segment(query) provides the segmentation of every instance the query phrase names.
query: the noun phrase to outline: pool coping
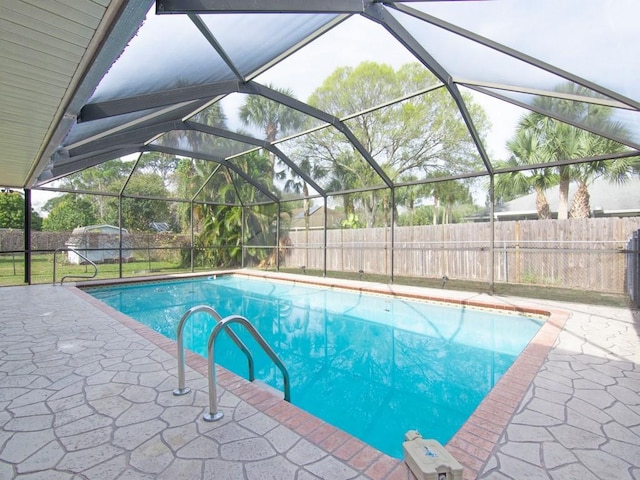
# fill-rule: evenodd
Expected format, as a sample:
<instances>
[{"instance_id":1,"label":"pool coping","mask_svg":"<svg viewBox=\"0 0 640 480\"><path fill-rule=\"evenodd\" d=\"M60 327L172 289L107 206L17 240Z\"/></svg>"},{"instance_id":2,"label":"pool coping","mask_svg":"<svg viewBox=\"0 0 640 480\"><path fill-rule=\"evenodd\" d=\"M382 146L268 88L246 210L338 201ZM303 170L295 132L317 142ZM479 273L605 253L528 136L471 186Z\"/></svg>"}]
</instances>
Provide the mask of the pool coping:
<instances>
[{"instance_id":1,"label":"pool coping","mask_svg":"<svg viewBox=\"0 0 640 480\"><path fill-rule=\"evenodd\" d=\"M81 287L184 278L215 275L232 274L327 286L375 294L402 296L420 300L535 315L544 315L547 319L527 346L463 425L447 443L446 448L464 467L464 480L475 480L501 438L569 317L568 311L551 308L530 307L521 300L516 301L465 292L445 291L447 296L437 294L433 289L326 278L242 269L219 272L125 279L115 281L85 282L75 285ZM405 462L389 456L295 406L283 400L281 395L217 366L218 384L280 423L290 428L310 442L356 469L371 479L404 480L413 478ZM175 341L169 339L101 302L79 288L70 287L71 290L102 311L136 332L172 356L177 357L177 346ZM207 359L187 350L185 357L187 366L207 377Z\"/></svg>"}]
</instances>

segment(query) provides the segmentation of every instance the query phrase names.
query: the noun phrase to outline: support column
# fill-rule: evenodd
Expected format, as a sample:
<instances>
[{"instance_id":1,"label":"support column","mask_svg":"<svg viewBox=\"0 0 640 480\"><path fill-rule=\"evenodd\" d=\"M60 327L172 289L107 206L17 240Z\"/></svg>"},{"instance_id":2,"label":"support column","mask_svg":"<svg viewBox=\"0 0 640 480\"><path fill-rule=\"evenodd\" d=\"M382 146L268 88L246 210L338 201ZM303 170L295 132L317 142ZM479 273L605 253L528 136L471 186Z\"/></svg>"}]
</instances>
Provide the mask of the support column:
<instances>
[{"instance_id":1,"label":"support column","mask_svg":"<svg viewBox=\"0 0 640 480\"><path fill-rule=\"evenodd\" d=\"M396 221L395 214L395 188L392 187L390 191L391 215L390 214L391 228L391 236L390 240L391 244L390 261L390 283L393 284L394 280L394 259L395 237L395 225Z\"/></svg>"},{"instance_id":2,"label":"support column","mask_svg":"<svg viewBox=\"0 0 640 480\"><path fill-rule=\"evenodd\" d=\"M494 286L495 278L495 217L494 213L495 209L494 180L494 174L490 172L490 184L489 188L490 202L490 227L491 231L490 238L490 266L489 289L491 295L495 294L495 284Z\"/></svg>"},{"instance_id":3,"label":"support column","mask_svg":"<svg viewBox=\"0 0 640 480\"><path fill-rule=\"evenodd\" d=\"M323 256L323 277L327 277L327 224L328 226L327 217L328 210L327 207L328 204L327 200L327 196L324 196L324 223ZM308 244L307 247L308 249Z\"/></svg>"},{"instance_id":4,"label":"support column","mask_svg":"<svg viewBox=\"0 0 640 480\"><path fill-rule=\"evenodd\" d=\"M242 208L241 213L241 267L244 268L245 266L245 208L243 204L241 207Z\"/></svg>"},{"instance_id":5,"label":"support column","mask_svg":"<svg viewBox=\"0 0 640 480\"><path fill-rule=\"evenodd\" d=\"M24 266L25 270L24 275L24 283L31 285L31 279L32 255L31 252L32 248L31 235L32 210L31 201L31 189L25 189L24 194Z\"/></svg>"},{"instance_id":6,"label":"support column","mask_svg":"<svg viewBox=\"0 0 640 480\"><path fill-rule=\"evenodd\" d=\"M119 278L123 278L123 265L122 267L123 252L122 245L123 247L122 222L122 192L118 197L118 216L119 238Z\"/></svg>"},{"instance_id":7,"label":"support column","mask_svg":"<svg viewBox=\"0 0 640 480\"><path fill-rule=\"evenodd\" d=\"M195 270L194 263L194 242L195 238L194 231L194 204L193 199L190 202L190 270L192 274Z\"/></svg>"},{"instance_id":8,"label":"support column","mask_svg":"<svg viewBox=\"0 0 640 480\"><path fill-rule=\"evenodd\" d=\"M280 243L279 245L280 237L280 230L281 208L281 204L279 201L277 204L277 208L276 231L276 237L275 241L276 247L276 271L280 272L280 253L279 249Z\"/></svg>"}]
</instances>

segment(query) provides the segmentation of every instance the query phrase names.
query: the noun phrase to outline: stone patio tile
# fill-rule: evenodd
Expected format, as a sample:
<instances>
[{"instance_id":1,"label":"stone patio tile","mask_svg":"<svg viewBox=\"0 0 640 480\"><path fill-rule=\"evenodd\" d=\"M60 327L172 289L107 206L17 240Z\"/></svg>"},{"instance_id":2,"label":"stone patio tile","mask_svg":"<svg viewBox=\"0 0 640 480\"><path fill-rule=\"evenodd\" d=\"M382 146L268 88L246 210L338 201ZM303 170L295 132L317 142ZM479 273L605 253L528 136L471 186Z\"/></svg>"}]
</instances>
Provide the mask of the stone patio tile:
<instances>
[{"instance_id":1,"label":"stone patio tile","mask_svg":"<svg viewBox=\"0 0 640 480\"><path fill-rule=\"evenodd\" d=\"M198 406L179 406L165 407L159 417L171 427L174 427L195 422L201 422L203 421L201 417L203 413L203 409Z\"/></svg>"},{"instance_id":2,"label":"stone patio tile","mask_svg":"<svg viewBox=\"0 0 640 480\"><path fill-rule=\"evenodd\" d=\"M128 371L121 371L114 374L113 381L117 383L137 385L139 382L139 375L135 373Z\"/></svg>"},{"instance_id":3,"label":"stone patio tile","mask_svg":"<svg viewBox=\"0 0 640 480\"><path fill-rule=\"evenodd\" d=\"M227 480L236 480L244 478L243 465L240 463L228 461L220 459L214 459L212 460L205 460L204 465L204 469L202 477L204 479Z\"/></svg>"},{"instance_id":4,"label":"stone patio tile","mask_svg":"<svg viewBox=\"0 0 640 480\"><path fill-rule=\"evenodd\" d=\"M295 480L323 480L318 477L305 470L299 470L296 475ZM355 480L359 480L357 476Z\"/></svg>"},{"instance_id":5,"label":"stone patio tile","mask_svg":"<svg viewBox=\"0 0 640 480\"><path fill-rule=\"evenodd\" d=\"M277 427L265 434L264 436L271 444L278 453L283 453L289 450L301 437L284 426L277 426Z\"/></svg>"},{"instance_id":6,"label":"stone patio tile","mask_svg":"<svg viewBox=\"0 0 640 480\"><path fill-rule=\"evenodd\" d=\"M225 444L220 447L220 454L223 459L235 461L253 461L265 459L273 456L277 453L266 439L259 437L254 437L240 440Z\"/></svg>"},{"instance_id":7,"label":"stone patio tile","mask_svg":"<svg viewBox=\"0 0 640 480\"><path fill-rule=\"evenodd\" d=\"M123 454L115 457L83 472L88 480L114 480L120 477L122 473L126 471L128 467L127 462L127 454Z\"/></svg>"},{"instance_id":8,"label":"stone patio tile","mask_svg":"<svg viewBox=\"0 0 640 480\"><path fill-rule=\"evenodd\" d=\"M565 416L565 405L538 398L534 398L527 404L527 408L541 413L547 416L561 420L564 420Z\"/></svg>"},{"instance_id":9,"label":"stone patio tile","mask_svg":"<svg viewBox=\"0 0 640 480\"><path fill-rule=\"evenodd\" d=\"M247 480L289 480L294 479L299 466L297 466L281 456L277 456L262 461L252 462L245 464L246 476Z\"/></svg>"},{"instance_id":10,"label":"stone patio tile","mask_svg":"<svg viewBox=\"0 0 640 480\"><path fill-rule=\"evenodd\" d=\"M614 385L607 388L607 391L619 401L626 405L640 405L640 379L639 379L634 383L639 390L638 392L634 391L630 388L620 385Z\"/></svg>"},{"instance_id":11,"label":"stone patio tile","mask_svg":"<svg viewBox=\"0 0 640 480\"><path fill-rule=\"evenodd\" d=\"M347 480L352 479L358 476L358 472L357 472L331 456L328 456L315 463L306 466L305 468L318 477L323 479L340 480Z\"/></svg>"},{"instance_id":12,"label":"stone patio tile","mask_svg":"<svg viewBox=\"0 0 640 480\"><path fill-rule=\"evenodd\" d=\"M596 435L604 436L602 428L602 423L594 420L579 413L573 410L568 410L567 415L566 424L572 426L588 431Z\"/></svg>"},{"instance_id":13,"label":"stone patio tile","mask_svg":"<svg viewBox=\"0 0 640 480\"><path fill-rule=\"evenodd\" d=\"M111 425L75 435L63 436L58 435L60 443L62 444L67 451L74 451L93 447L105 444L111 441L112 430Z\"/></svg>"},{"instance_id":14,"label":"stone patio tile","mask_svg":"<svg viewBox=\"0 0 640 480\"><path fill-rule=\"evenodd\" d=\"M116 427L121 427L137 423L141 423L155 418L159 416L163 413L164 409L154 402L150 402L146 403L136 404L131 405L116 418L115 423Z\"/></svg>"},{"instance_id":15,"label":"stone patio tile","mask_svg":"<svg viewBox=\"0 0 640 480\"><path fill-rule=\"evenodd\" d=\"M557 381L557 377L552 379L544 376L538 375L534 380L534 386L542 388L555 392L571 395L573 392L573 384L568 385L564 383Z\"/></svg>"},{"instance_id":16,"label":"stone patio tile","mask_svg":"<svg viewBox=\"0 0 640 480\"><path fill-rule=\"evenodd\" d=\"M81 472L123 453L123 450L110 445L99 445L101 446L66 453L56 467L61 470L66 470L74 472Z\"/></svg>"},{"instance_id":17,"label":"stone patio tile","mask_svg":"<svg viewBox=\"0 0 640 480\"><path fill-rule=\"evenodd\" d=\"M53 469L64 455L65 452L58 442L53 441L39 449L32 455L18 465L17 468L18 473L40 472L44 470Z\"/></svg>"},{"instance_id":18,"label":"stone patio tile","mask_svg":"<svg viewBox=\"0 0 640 480\"><path fill-rule=\"evenodd\" d=\"M21 407L28 405L37 404L44 402L50 397L57 392L51 390L37 389L29 390L23 392L21 395L14 397L9 406L9 409L13 409Z\"/></svg>"},{"instance_id":19,"label":"stone patio tile","mask_svg":"<svg viewBox=\"0 0 640 480\"><path fill-rule=\"evenodd\" d=\"M572 479L581 480L603 480L598 478L583 465L576 463L572 464L566 465L549 472L553 480L568 480Z\"/></svg>"},{"instance_id":20,"label":"stone patio tile","mask_svg":"<svg viewBox=\"0 0 640 480\"><path fill-rule=\"evenodd\" d=\"M536 442L544 442L553 440L552 436L546 428L526 425L520 425L512 424L507 427L506 432L507 436L510 441L519 442L529 441Z\"/></svg>"},{"instance_id":21,"label":"stone patio tile","mask_svg":"<svg viewBox=\"0 0 640 480\"><path fill-rule=\"evenodd\" d=\"M57 436L62 437L74 435L95 430L104 427L111 426L114 420L109 417L97 414L86 416L77 420L65 424L55 428L55 432Z\"/></svg>"},{"instance_id":22,"label":"stone patio tile","mask_svg":"<svg viewBox=\"0 0 640 480\"><path fill-rule=\"evenodd\" d=\"M640 445L640 436L631 430L619 424L614 422L609 423L604 425L603 430L605 434L609 439L613 439L628 443L635 445Z\"/></svg>"},{"instance_id":23,"label":"stone patio tile","mask_svg":"<svg viewBox=\"0 0 640 480\"><path fill-rule=\"evenodd\" d=\"M77 475L70 473L66 472L62 472L53 470L48 472L47 480L84 480L83 478ZM42 480L41 472L36 472L34 473L29 473L23 474L16 478L20 480Z\"/></svg>"},{"instance_id":24,"label":"stone patio tile","mask_svg":"<svg viewBox=\"0 0 640 480\"><path fill-rule=\"evenodd\" d=\"M554 469L560 466L576 462L578 460L573 453L559 443L555 442L546 442L542 444L542 457L545 467L549 469Z\"/></svg>"},{"instance_id":25,"label":"stone patio tile","mask_svg":"<svg viewBox=\"0 0 640 480\"><path fill-rule=\"evenodd\" d=\"M155 402L158 393L155 389L138 385L132 385L126 387L121 394L124 398L134 403L146 403Z\"/></svg>"},{"instance_id":26,"label":"stone patio tile","mask_svg":"<svg viewBox=\"0 0 640 480\"><path fill-rule=\"evenodd\" d=\"M606 444L601 447L601 450L619 458L624 459L634 466L640 468L640 445L636 444L632 444L610 439Z\"/></svg>"},{"instance_id":27,"label":"stone patio tile","mask_svg":"<svg viewBox=\"0 0 640 480\"><path fill-rule=\"evenodd\" d=\"M327 453L313 444L304 439L300 439L287 453L286 458L297 465L306 465L317 461L326 456L327 456Z\"/></svg>"},{"instance_id":28,"label":"stone patio tile","mask_svg":"<svg viewBox=\"0 0 640 480\"><path fill-rule=\"evenodd\" d=\"M572 392L566 393L556 391L547 389L540 386L536 385L533 390L535 397L559 404L564 404L569 401L572 397Z\"/></svg>"},{"instance_id":29,"label":"stone patio tile","mask_svg":"<svg viewBox=\"0 0 640 480\"><path fill-rule=\"evenodd\" d=\"M612 405L615 401L615 399L611 394L604 390L579 390L579 389L572 393L574 396L583 400L586 402L591 404L600 409L605 409Z\"/></svg>"},{"instance_id":30,"label":"stone patio tile","mask_svg":"<svg viewBox=\"0 0 640 480\"><path fill-rule=\"evenodd\" d=\"M241 440L255 437L254 433L234 423L228 423L228 424L220 426L208 432L207 435L216 441L217 443L222 444L234 442ZM215 427L217 422L206 423ZM205 425L205 422L199 422L199 426Z\"/></svg>"},{"instance_id":31,"label":"stone patio tile","mask_svg":"<svg viewBox=\"0 0 640 480\"><path fill-rule=\"evenodd\" d=\"M607 414L608 414L619 423L624 426L629 427L636 426L640 425L640 415L636 413L627 406L620 402L616 402L615 404L605 410Z\"/></svg>"},{"instance_id":32,"label":"stone patio tile","mask_svg":"<svg viewBox=\"0 0 640 480\"><path fill-rule=\"evenodd\" d=\"M630 464L611 454L600 450L582 450L578 449L574 452L578 458L586 468L590 470L597 478L605 479L628 480L634 480L630 473Z\"/></svg>"},{"instance_id":33,"label":"stone patio tile","mask_svg":"<svg viewBox=\"0 0 640 480\"><path fill-rule=\"evenodd\" d=\"M9 438L0 452L0 460L12 463L19 463L23 461L53 440L54 436L52 430L45 430L36 432L16 432Z\"/></svg>"},{"instance_id":34,"label":"stone patio tile","mask_svg":"<svg viewBox=\"0 0 640 480\"><path fill-rule=\"evenodd\" d=\"M515 458L537 466L542 468L541 457L541 444L537 443L515 442L509 442L500 449L501 452L513 458Z\"/></svg>"},{"instance_id":35,"label":"stone patio tile","mask_svg":"<svg viewBox=\"0 0 640 480\"><path fill-rule=\"evenodd\" d=\"M129 450L134 450L164 430L167 424L158 419L150 419L150 420L117 428L113 433L113 445Z\"/></svg>"},{"instance_id":36,"label":"stone patio tile","mask_svg":"<svg viewBox=\"0 0 640 480\"><path fill-rule=\"evenodd\" d=\"M560 419L529 410L526 410L513 417L512 425L525 425L531 427L549 427L553 425L560 425L565 422Z\"/></svg>"},{"instance_id":37,"label":"stone patio tile","mask_svg":"<svg viewBox=\"0 0 640 480\"><path fill-rule=\"evenodd\" d=\"M206 459L217 458L219 455L218 451L219 445L211 439L203 436L199 436L177 451L176 455L181 458L194 459Z\"/></svg>"},{"instance_id":38,"label":"stone patio tile","mask_svg":"<svg viewBox=\"0 0 640 480\"><path fill-rule=\"evenodd\" d=\"M280 424L274 420L270 417L260 412L258 412L253 415L246 418L238 422L240 425L254 432L259 435L264 436L266 433L275 428Z\"/></svg>"},{"instance_id":39,"label":"stone patio tile","mask_svg":"<svg viewBox=\"0 0 640 480\"><path fill-rule=\"evenodd\" d=\"M530 480L545 480L550 478L548 474L544 469L515 458L509 456L502 453L498 453L500 465L500 472L506 476L515 480L525 479Z\"/></svg>"},{"instance_id":40,"label":"stone patio tile","mask_svg":"<svg viewBox=\"0 0 640 480\"><path fill-rule=\"evenodd\" d=\"M162 437L172 450L177 451L188 443L199 436L196 426L193 424L187 424L172 428L167 428L162 433Z\"/></svg>"},{"instance_id":41,"label":"stone patio tile","mask_svg":"<svg viewBox=\"0 0 640 480\"><path fill-rule=\"evenodd\" d=\"M368 477L374 480L381 480L385 478L396 467L397 463L394 459L388 456L389 455L382 454L368 467L365 473Z\"/></svg>"},{"instance_id":42,"label":"stone patio tile","mask_svg":"<svg viewBox=\"0 0 640 480\"><path fill-rule=\"evenodd\" d=\"M203 466L203 460L190 460L176 459L170 466L157 476L157 480L190 480L201 477Z\"/></svg>"},{"instance_id":43,"label":"stone patio tile","mask_svg":"<svg viewBox=\"0 0 640 480\"><path fill-rule=\"evenodd\" d=\"M174 459L173 452L162 442L161 437L157 435L135 449L131 454L129 463L133 467L145 473L154 474L158 474L163 471L171 464Z\"/></svg>"},{"instance_id":44,"label":"stone patio tile","mask_svg":"<svg viewBox=\"0 0 640 480\"><path fill-rule=\"evenodd\" d=\"M597 449L606 442L606 438L600 435L594 434L585 430L568 425L559 425L561 426L549 427L549 432L565 447L569 449Z\"/></svg>"},{"instance_id":45,"label":"stone patio tile","mask_svg":"<svg viewBox=\"0 0 640 480\"><path fill-rule=\"evenodd\" d=\"M54 420L54 414L47 414L45 415L17 416L6 423L3 428L8 431L23 431L23 432L44 430L48 428L51 428Z\"/></svg>"}]
</instances>

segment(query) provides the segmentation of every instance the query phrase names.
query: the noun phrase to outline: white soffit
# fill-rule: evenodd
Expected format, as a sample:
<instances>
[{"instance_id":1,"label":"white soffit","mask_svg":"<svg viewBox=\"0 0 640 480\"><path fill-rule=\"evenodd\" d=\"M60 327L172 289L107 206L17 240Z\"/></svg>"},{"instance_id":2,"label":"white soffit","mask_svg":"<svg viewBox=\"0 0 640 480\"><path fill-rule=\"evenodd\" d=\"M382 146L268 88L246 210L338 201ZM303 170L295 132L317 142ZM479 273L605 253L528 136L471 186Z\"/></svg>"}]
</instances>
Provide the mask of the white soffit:
<instances>
[{"instance_id":1,"label":"white soffit","mask_svg":"<svg viewBox=\"0 0 640 480\"><path fill-rule=\"evenodd\" d=\"M27 186L30 177L45 147L49 142L73 95L88 69L97 50L106 36L115 17L124 2L120 0L0 0L0 150L0 186L20 188Z\"/></svg>"}]
</instances>

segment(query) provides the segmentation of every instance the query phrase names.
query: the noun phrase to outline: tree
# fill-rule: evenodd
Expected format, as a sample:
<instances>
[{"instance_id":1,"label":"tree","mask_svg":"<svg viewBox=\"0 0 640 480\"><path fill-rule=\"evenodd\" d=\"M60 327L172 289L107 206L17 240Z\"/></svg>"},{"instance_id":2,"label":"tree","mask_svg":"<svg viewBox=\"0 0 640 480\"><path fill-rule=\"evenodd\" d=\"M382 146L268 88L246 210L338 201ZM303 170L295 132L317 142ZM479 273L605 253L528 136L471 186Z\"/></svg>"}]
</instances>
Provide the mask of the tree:
<instances>
[{"instance_id":1,"label":"tree","mask_svg":"<svg viewBox=\"0 0 640 480\"><path fill-rule=\"evenodd\" d=\"M25 201L22 193L8 189L4 189L0 191L0 228L24 229L24 213ZM38 231L42 229L42 217L33 208L31 214L31 230Z\"/></svg>"},{"instance_id":2,"label":"tree","mask_svg":"<svg viewBox=\"0 0 640 480\"><path fill-rule=\"evenodd\" d=\"M263 129L265 140L270 143L274 142L277 138L279 134L284 135L300 127L304 122L304 115L299 112L281 104L264 97L256 95L248 95L239 112L240 118L245 125L252 125ZM280 89L271 84L268 87L290 97L294 97L292 91L288 89ZM275 174L275 157L270 154L271 168L272 173Z\"/></svg>"},{"instance_id":3,"label":"tree","mask_svg":"<svg viewBox=\"0 0 640 480\"><path fill-rule=\"evenodd\" d=\"M61 196L53 198L47 201L43 208L43 210L49 213L43 221L43 230L48 231L68 231L78 227L97 224L97 219L95 205L84 196L68 193Z\"/></svg>"},{"instance_id":4,"label":"tree","mask_svg":"<svg viewBox=\"0 0 640 480\"><path fill-rule=\"evenodd\" d=\"M154 173L142 173L131 177L124 192L127 196L122 199L122 227L126 228L131 231L151 231L150 223L156 221L165 221L169 224L171 216L167 202L163 200L156 200L168 197L168 192L161 176ZM118 225L118 206L117 199L111 199L110 204L109 221L113 224ZM151 198L132 198L131 195L138 197L153 197Z\"/></svg>"},{"instance_id":5,"label":"tree","mask_svg":"<svg viewBox=\"0 0 640 480\"><path fill-rule=\"evenodd\" d=\"M453 223L453 207L458 204L468 203L472 202L471 194L467 185L459 181L452 180L433 183L434 213L433 225L438 224L437 215L441 207L441 224Z\"/></svg>"},{"instance_id":6,"label":"tree","mask_svg":"<svg viewBox=\"0 0 640 480\"><path fill-rule=\"evenodd\" d=\"M345 122L364 147L391 180L397 182L425 179L444 169L451 175L477 170L482 164L475 145L452 97L443 87L368 113L356 116ZM309 104L340 117L346 117L388 101L409 96L419 90L436 84L436 78L419 64L407 64L395 71L391 66L365 61L356 67L341 67L335 70L310 97ZM322 166L327 175L325 181L334 190L352 190L384 185L382 178L337 128L326 128L305 136L306 154L312 163ZM380 203L385 201L383 196L364 192L352 198L365 210L367 226L374 226L379 220L379 215L387 215L388 209ZM467 107L476 122L476 128L482 137L487 127L486 115L470 98L465 96Z\"/></svg>"},{"instance_id":7,"label":"tree","mask_svg":"<svg viewBox=\"0 0 640 480\"><path fill-rule=\"evenodd\" d=\"M2 190L0 193L0 228L22 229L24 225L24 199L20 193L9 190Z\"/></svg>"},{"instance_id":8,"label":"tree","mask_svg":"<svg viewBox=\"0 0 640 480\"><path fill-rule=\"evenodd\" d=\"M107 218L108 212L108 204L112 201L110 197L102 194L107 193L115 194L119 193L127 178L130 174L132 170L134 162L130 161L124 161L118 158L103 163L86 169L69 176L62 179L63 187L70 190L96 192L97 194L83 196L83 200L89 201L94 204L94 214L95 218L93 223L109 223Z\"/></svg>"},{"instance_id":9,"label":"tree","mask_svg":"<svg viewBox=\"0 0 640 480\"><path fill-rule=\"evenodd\" d=\"M533 189L536 194L536 210L539 219L551 219L551 214L548 201L545 194L546 189L558 183L558 176L552 168L539 167L528 170L516 170L509 173L498 175L494 185L495 195L508 201ZM497 162L496 167L501 168L545 164L548 160L548 151L540 146L538 136L532 131L525 128L521 128L516 131L514 138L507 142L507 148L513 153L507 162Z\"/></svg>"},{"instance_id":10,"label":"tree","mask_svg":"<svg viewBox=\"0 0 640 480\"><path fill-rule=\"evenodd\" d=\"M533 112L520 119L516 136L523 129L529 136L537 138L538 148L542 151L538 155L550 162L564 160L586 158L621 152L627 148L622 144L610 139L556 120L542 113ZM577 164L555 166L559 188L558 219L565 219L569 217L569 186L572 180L577 180L579 185L572 211L573 215L588 216L590 212L588 189L588 184L599 176L623 179L631 169L631 162L627 159L616 160L593 162L593 164ZM537 108L573 122L586 125L595 126L604 133L623 139L629 136L624 126L611 119L612 109L603 105L586 101L578 101L548 96L539 96L534 103ZM589 89L570 83L557 86L556 91L565 94L587 98L594 95Z\"/></svg>"},{"instance_id":11,"label":"tree","mask_svg":"<svg viewBox=\"0 0 640 480\"><path fill-rule=\"evenodd\" d=\"M245 249L247 263L260 264L268 261L269 255L263 247L267 245L273 245L275 237L271 227L277 212L276 205L258 205L260 193L255 186L236 177L232 170L222 167L203 190L203 198L215 198L215 203L205 203L198 206L201 228L196 238L198 261L214 267L239 265L242 261L243 245ZM250 177L262 182L264 187L271 190L274 184L267 178L262 174L270 167L270 158L257 152L252 152L234 159L235 165ZM240 203L244 206L236 206L232 203Z\"/></svg>"},{"instance_id":12,"label":"tree","mask_svg":"<svg viewBox=\"0 0 640 480\"><path fill-rule=\"evenodd\" d=\"M180 162L179 158L172 155L166 154L159 152L145 152L141 157L138 163L137 168L141 170L146 171L160 175L165 185L169 186Z\"/></svg>"},{"instance_id":13,"label":"tree","mask_svg":"<svg viewBox=\"0 0 640 480\"><path fill-rule=\"evenodd\" d=\"M9 190L0 192L0 228L24 229L24 198L21 193Z\"/></svg>"}]
</instances>

